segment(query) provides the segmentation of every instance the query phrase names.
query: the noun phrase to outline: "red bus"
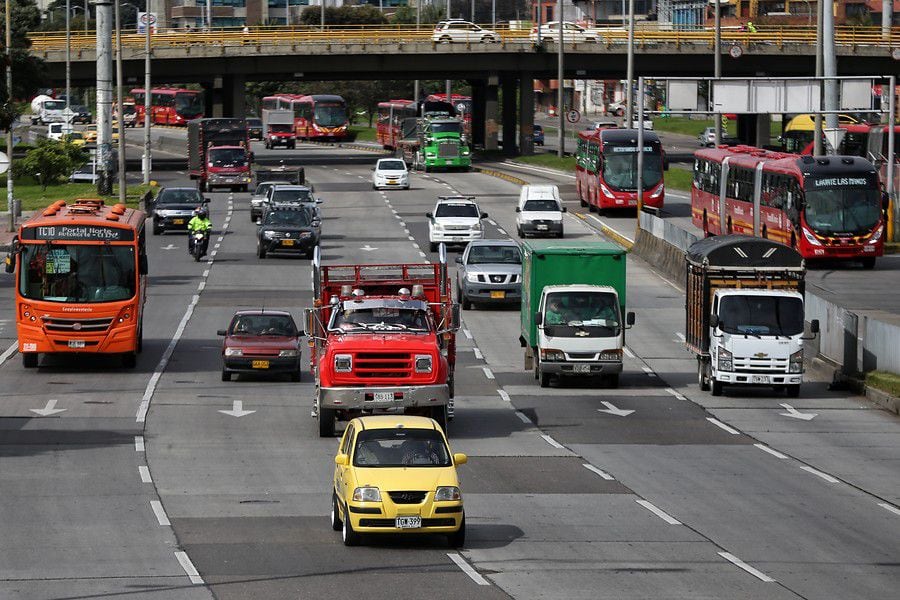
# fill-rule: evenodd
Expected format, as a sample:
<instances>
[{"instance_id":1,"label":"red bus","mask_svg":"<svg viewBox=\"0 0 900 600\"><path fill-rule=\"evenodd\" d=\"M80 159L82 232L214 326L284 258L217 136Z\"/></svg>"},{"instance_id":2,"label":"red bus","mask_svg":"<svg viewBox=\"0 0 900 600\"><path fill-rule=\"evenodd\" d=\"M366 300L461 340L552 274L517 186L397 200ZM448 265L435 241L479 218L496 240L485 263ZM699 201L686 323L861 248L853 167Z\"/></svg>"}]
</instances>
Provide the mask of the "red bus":
<instances>
[{"instance_id":1,"label":"red bus","mask_svg":"<svg viewBox=\"0 0 900 600\"><path fill-rule=\"evenodd\" d=\"M603 129L580 131L576 153L576 188L582 206L587 206L591 212L637 206L637 131L629 129ZM666 167L664 154L658 136L650 131L644 131L642 192L644 206L659 209L663 207L665 194L663 172Z\"/></svg>"},{"instance_id":2,"label":"red bus","mask_svg":"<svg viewBox=\"0 0 900 600\"><path fill-rule=\"evenodd\" d=\"M295 99L299 99L301 96L290 94L275 94L275 95L262 98L260 109L263 110L294 110L293 103Z\"/></svg>"},{"instance_id":3,"label":"red bus","mask_svg":"<svg viewBox=\"0 0 900 600\"><path fill-rule=\"evenodd\" d=\"M295 130L298 138L312 140L327 140L340 141L347 137L349 124L347 105L343 98L337 95L311 95L299 97L293 101L293 106L295 118Z\"/></svg>"},{"instance_id":4,"label":"red bus","mask_svg":"<svg viewBox=\"0 0 900 600\"><path fill-rule=\"evenodd\" d=\"M404 119L416 117L415 103L410 100L391 100L379 103L377 107L376 136L377 142L386 149L393 150L397 147L396 142L402 138L402 124Z\"/></svg>"},{"instance_id":5,"label":"red bus","mask_svg":"<svg viewBox=\"0 0 900 600\"><path fill-rule=\"evenodd\" d=\"M101 200L76 200L70 203L59 200L21 224L6 263L6 271L16 273L15 295L18 344L25 368L37 367L39 355L67 353L120 355L125 367L134 367L142 345L142 324L147 266L145 246L145 213L119 204L108 206Z\"/></svg>"},{"instance_id":6,"label":"red bus","mask_svg":"<svg viewBox=\"0 0 900 600\"><path fill-rule=\"evenodd\" d=\"M451 102L455 110L456 116L462 120L464 124L464 131L467 136L471 138L473 102L471 97L458 94L451 94ZM427 101L446 102L447 95L443 93L429 95L426 99Z\"/></svg>"},{"instance_id":7,"label":"red bus","mask_svg":"<svg viewBox=\"0 0 900 600\"><path fill-rule=\"evenodd\" d=\"M204 117L204 102L202 92L194 90L175 88L151 88L150 108L152 124L173 125L185 126L188 121ZM136 121L139 127L144 124L145 101L145 92L143 88L131 89L131 94L134 98L137 115Z\"/></svg>"},{"instance_id":8,"label":"red bus","mask_svg":"<svg viewBox=\"0 0 900 600\"><path fill-rule=\"evenodd\" d=\"M885 226L882 193L876 168L869 162L859 157L837 155L816 157L774 152L746 146L701 149L695 152L692 190L692 222L708 236L729 233L754 235L781 242L797 249L804 258L818 258L860 260L865 268L873 268L876 257L883 255Z\"/></svg>"}]
</instances>

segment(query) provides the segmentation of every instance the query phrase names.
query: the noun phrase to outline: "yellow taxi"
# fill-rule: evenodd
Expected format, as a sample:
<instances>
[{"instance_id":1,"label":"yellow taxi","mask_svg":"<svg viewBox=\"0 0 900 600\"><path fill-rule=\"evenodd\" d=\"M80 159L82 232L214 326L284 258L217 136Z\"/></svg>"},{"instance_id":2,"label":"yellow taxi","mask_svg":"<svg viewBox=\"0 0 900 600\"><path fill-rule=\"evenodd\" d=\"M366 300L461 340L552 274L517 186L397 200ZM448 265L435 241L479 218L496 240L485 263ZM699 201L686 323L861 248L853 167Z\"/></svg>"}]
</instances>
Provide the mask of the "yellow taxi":
<instances>
[{"instance_id":1,"label":"yellow taxi","mask_svg":"<svg viewBox=\"0 0 900 600\"><path fill-rule=\"evenodd\" d=\"M97 124L90 124L86 126L83 132L83 135L86 143L97 143Z\"/></svg>"},{"instance_id":2,"label":"yellow taxi","mask_svg":"<svg viewBox=\"0 0 900 600\"><path fill-rule=\"evenodd\" d=\"M380 415L355 418L348 423L335 458L331 520L333 530L342 532L343 543L348 546L359 545L362 534L445 534L451 547L461 547L465 541L465 516L456 467L467 462L466 454L452 454L443 431L433 419L413 416Z\"/></svg>"},{"instance_id":3,"label":"yellow taxi","mask_svg":"<svg viewBox=\"0 0 900 600\"><path fill-rule=\"evenodd\" d=\"M81 132L73 132L68 134L63 135L62 140L71 144L77 147L82 147L86 144L86 140Z\"/></svg>"}]
</instances>

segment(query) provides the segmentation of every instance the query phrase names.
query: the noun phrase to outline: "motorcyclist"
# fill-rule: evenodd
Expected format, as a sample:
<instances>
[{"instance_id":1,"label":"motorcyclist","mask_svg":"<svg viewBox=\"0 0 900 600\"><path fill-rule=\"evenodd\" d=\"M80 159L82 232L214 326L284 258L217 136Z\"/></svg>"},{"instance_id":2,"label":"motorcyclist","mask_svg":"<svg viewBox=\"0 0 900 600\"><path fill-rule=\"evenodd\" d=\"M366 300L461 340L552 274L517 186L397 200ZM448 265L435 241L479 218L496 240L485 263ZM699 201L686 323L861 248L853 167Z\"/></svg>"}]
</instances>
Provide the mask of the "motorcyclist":
<instances>
[{"instance_id":1,"label":"motorcyclist","mask_svg":"<svg viewBox=\"0 0 900 600\"><path fill-rule=\"evenodd\" d=\"M209 241L209 235L211 228L211 222L209 218L209 212L205 205L194 209L194 215L188 224L189 238L189 253L193 252L194 234L200 232L205 234L203 241L202 255L206 255Z\"/></svg>"}]
</instances>

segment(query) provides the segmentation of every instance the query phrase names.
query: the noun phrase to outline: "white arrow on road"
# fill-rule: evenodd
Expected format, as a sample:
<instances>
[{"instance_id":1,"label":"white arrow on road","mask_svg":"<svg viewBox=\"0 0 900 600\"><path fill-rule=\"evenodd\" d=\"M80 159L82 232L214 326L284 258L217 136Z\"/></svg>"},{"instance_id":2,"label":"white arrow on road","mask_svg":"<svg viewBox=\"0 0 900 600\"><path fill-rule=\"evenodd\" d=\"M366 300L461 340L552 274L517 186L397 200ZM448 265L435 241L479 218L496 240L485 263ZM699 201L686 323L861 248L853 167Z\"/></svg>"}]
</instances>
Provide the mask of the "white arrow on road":
<instances>
[{"instance_id":1,"label":"white arrow on road","mask_svg":"<svg viewBox=\"0 0 900 600\"><path fill-rule=\"evenodd\" d=\"M220 413L239 418L256 412L255 410L243 410L243 402L240 400L233 400L233 408L230 410L219 410Z\"/></svg>"},{"instance_id":2,"label":"white arrow on road","mask_svg":"<svg viewBox=\"0 0 900 600\"><path fill-rule=\"evenodd\" d=\"M602 412L617 416L625 417L636 411L633 410L619 409L610 402L602 401L602 404L608 408L604 409L598 409L598 412Z\"/></svg>"},{"instance_id":3,"label":"white arrow on road","mask_svg":"<svg viewBox=\"0 0 900 600\"><path fill-rule=\"evenodd\" d=\"M30 409L30 411L40 416L49 416L63 412L64 412L68 409L59 409L55 408L58 400L52 399L47 401L45 408L39 409Z\"/></svg>"},{"instance_id":4,"label":"white arrow on road","mask_svg":"<svg viewBox=\"0 0 900 600\"><path fill-rule=\"evenodd\" d=\"M176 250L179 248L171 243L167 245L169 246L163 247L160 249L167 250Z\"/></svg>"},{"instance_id":5,"label":"white arrow on road","mask_svg":"<svg viewBox=\"0 0 900 600\"><path fill-rule=\"evenodd\" d=\"M789 412L783 413L779 413L780 415L798 419L807 421L811 420L817 416L817 413L804 413L800 412L791 406L791 405L784 403L779 404Z\"/></svg>"},{"instance_id":6,"label":"white arrow on road","mask_svg":"<svg viewBox=\"0 0 900 600\"><path fill-rule=\"evenodd\" d=\"M369 252L369 251L373 251L378 250L378 248L369 246L368 244L363 247L359 248L361 250Z\"/></svg>"}]
</instances>

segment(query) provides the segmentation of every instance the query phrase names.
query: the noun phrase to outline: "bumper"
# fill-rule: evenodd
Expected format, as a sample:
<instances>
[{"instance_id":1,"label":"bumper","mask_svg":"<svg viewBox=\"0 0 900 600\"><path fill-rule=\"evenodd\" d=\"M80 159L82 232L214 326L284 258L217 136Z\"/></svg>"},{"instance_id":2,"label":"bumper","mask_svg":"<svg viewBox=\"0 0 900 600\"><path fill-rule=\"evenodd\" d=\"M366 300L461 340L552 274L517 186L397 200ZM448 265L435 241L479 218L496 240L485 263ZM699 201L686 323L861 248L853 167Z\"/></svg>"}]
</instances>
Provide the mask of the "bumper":
<instances>
[{"instance_id":1,"label":"bumper","mask_svg":"<svg viewBox=\"0 0 900 600\"><path fill-rule=\"evenodd\" d=\"M409 183L408 179L399 179L397 180L384 180L376 181L375 186L380 189L383 188L396 188L409 189Z\"/></svg>"},{"instance_id":2,"label":"bumper","mask_svg":"<svg viewBox=\"0 0 900 600\"><path fill-rule=\"evenodd\" d=\"M222 175L214 173L209 173L207 179L207 185L249 185L251 181L249 174L245 175Z\"/></svg>"},{"instance_id":3,"label":"bumper","mask_svg":"<svg viewBox=\"0 0 900 600\"><path fill-rule=\"evenodd\" d=\"M74 334L58 335L51 333L44 333L41 327L32 327L19 324L17 329L19 342L18 346L19 352L100 354L108 354L132 352L136 351L137 331L136 325L117 327L100 336L96 335L87 335L79 336ZM83 343L83 347L70 347L71 341L78 345Z\"/></svg>"},{"instance_id":4,"label":"bumper","mask_svg":"<svg viewBox=\"0 0 900 600\"><path fill-rule=\"evenodd\" d=\"M519 304L521 301L521 288L517 286L513 287L506 285L491 287L490 285L482 283L466 283L465 287L462 289L465 299L482 304L490 303L503 304Z\"/></svg>"},{"instance_id":5,"label":"bumper","mask_svg":"<svg viewBox=\"0 0 900 600\"><path fill-rule=\"evenodd\" d=\"M883 256L883 246L880 244L871 244L862 246L829 246L825 247L811 246L811 257L825 259L858 259Z\"/></svg>"},{"instance_id":6,"label":"bumper","mask_svg":"<svg viewBox=\"0 0 900 600\"><path fill-rule=\"evenodd\" d=\"M354 530L360 533L410 534L453 533L459 530L463 520L464 510L461 502L442 502L439 506L429 505L404 505L400 508L387 502L378 503L370 502L366 503L348 503L345 518L349 518ZM396 528L396 518L400 516L420 516L422 527L418 528Z\"/></svg>"},{"instance_id":7,"label":"bumper","mask_svg":"<svg viewBox=\"0 0 900 600\"><path fill-rule=\"evenodd\" d=\"M251 203L250 207L250 211L251 217L255 219L262 216L263 208L262 203L256 204Z\"/></svg>"},{"instance_id":8,"label":"bumper","mask_svg":"<svg viewBox=\"0 0 900 600\"><path fill-rule=\"evenodd\" d=\"M302 367L301 357L245 356L240 357L224 357L224 371L235 373L291 373L300 371Z\"/></svg>"},{"instance_id":9,"label":"bumper","mask_svg":"<svg viewBox=\"0 0 900 600\"><path fill-rule=\"evenodd\" d=\"M466 244L471 241L483 239L484 235L483 230L454 231L433 231L429 233L429 241L433 243L458 244Z\"/></svg>"},{"instance_id":10,"label":"bumper","mask_svg":"<svg viewBox=\"0 0 900 600\"><path fill-rule=\"evenodd\" d=\"M523 222L520 226L524 234L531 235L557 235L563 232L563 227L562 221L547 224L541 223Z\"/></svg>"},{"instance_id":11,"label":"bumper","mask_svg":"<svg viewBox=\"0 0 900 600\"><path fill-rule=\"evenodd\" d=\"M261 240L267 252L283 252L308 253L312 251L317 244L317 240L313 237L308 238L285 240ZM293 244L288 244L285 242L293 242Z\"/></svg>"},{"instance_id":12,"label":"bumper","mask_svg":"<svg viewBox=\"0 0 900 600\"><path fill-rule=\"evenodd\" d=\"M319 388L318 397L318 404L319 408L338 409L386 409L400 407L425 407L445 405L449 403L449 390L446 384L436 385L372 387L347 387ZM396 398L392 400L375 400L375 393L389 393L393 396L402 394L401 398Z\"/></svg>"},{"instance_id":13,"label":"bumper","mask_svg":"<svg viewBox=\"0 0 900 600\"><path fill-rule=\"evenodd\" d=\"M271 137L266 140L270 146L288 146L296 143L296 137L279 137L271 138Z\"/></svg>"},{"instance_id":14,"label":"bumper","mask_svg":"<svg viewBox=\"0 0 900 600\"><path fill-rule=\"evenodd\" d=\"M189 221L191 217L168 217L164 218L154 218L154 224L158 229L167 230L187 230Z\"/></svg>"},{"instance_id":15,"label":"bumper","mask_svg":"<svg viewBox=\"0 0 900 600\"><path fill-rule=\"evenodd\" d=\"M471 166L471 157L467 156L463 157L454 157L448 158L428 157L424 157L424 164L429 167L467 167Z\"/></svg>"},{"instance_id":16,"label":"bumper","mask_svg":"<svg viewBox=\"0 0 900 600\"><path fill-rule=\"evenodd\" d=\"M803 373L757 373L753 374L749 373L723 372L713 371L712 378L723 383L737 385L794 385L802 383L803 377Z\"/></svg>"},{"instance_id":17,"label":"bumper","mask_svg":"<svg viewBox=\"0 0 900 600\"><path fill-rule=\"evenodd\" d=\"M551 374L561 376L587 376L613 374L622 373L623 365L621 362L579 361L545 362L541 360L540 367L543 373Z\"/></svg>"}]
</instances>

